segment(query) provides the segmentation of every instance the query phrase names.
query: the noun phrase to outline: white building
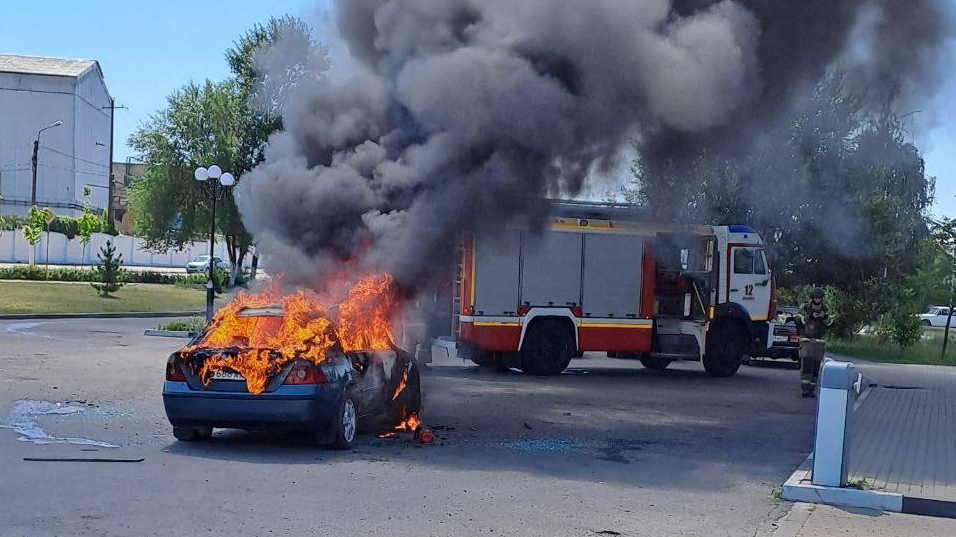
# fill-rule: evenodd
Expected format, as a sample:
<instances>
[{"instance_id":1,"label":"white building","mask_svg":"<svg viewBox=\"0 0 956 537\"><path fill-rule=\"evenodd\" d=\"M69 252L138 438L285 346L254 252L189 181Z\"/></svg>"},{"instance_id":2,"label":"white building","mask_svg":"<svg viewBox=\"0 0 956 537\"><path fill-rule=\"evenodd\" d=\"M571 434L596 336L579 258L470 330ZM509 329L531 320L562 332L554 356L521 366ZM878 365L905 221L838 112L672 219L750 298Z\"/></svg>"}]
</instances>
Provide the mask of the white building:
<instances>
[{"instance_id":1,"label":"white building","mask_svg":"<svg viewBox=\"0 0 956 537\"><path fill-rule=\"evenodd\" d=\"M90 185L92 207L98 212L107 207L110 191L113 99L109 94L98 62L0 54L0 197L0 215L25 215L32 203L34 142L39 137L36 172L36 205L50 208L58 215L76 216L82 212L84 187Z\"/></svg>"}]
</instances>

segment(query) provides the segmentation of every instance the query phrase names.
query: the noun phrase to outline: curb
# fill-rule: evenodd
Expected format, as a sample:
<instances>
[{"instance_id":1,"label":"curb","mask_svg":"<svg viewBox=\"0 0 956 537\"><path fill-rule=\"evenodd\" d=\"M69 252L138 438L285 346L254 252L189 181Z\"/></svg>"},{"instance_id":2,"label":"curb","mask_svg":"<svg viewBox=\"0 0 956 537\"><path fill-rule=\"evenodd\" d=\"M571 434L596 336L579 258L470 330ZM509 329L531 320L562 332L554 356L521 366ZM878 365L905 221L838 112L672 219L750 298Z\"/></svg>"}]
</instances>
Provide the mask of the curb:
<instances>
[{"instance_id":1,"label":"curb","mask_svg":"<svg viewBox=\"0 0 956 537\"><path fill-rule=\"evenodd\" d=\"M811 471L813 454L810 454L781 488L781 498L790 501L810 503L819 503L838 506L947 518L956 518L956 502L905 496L899 493L852 488L829 487L812 484Z\"/></svg>"},{"instance_id":2,"label":"curb","mask_svg":"<svg viewBox=\"0 0 956 537\"><path fill-rule=\"evenodd\" d=\"M178 338L188 338L190 339L196 337L199 333L188 331L176 331L168 330L148 329L143 332L145 336L171 337Z\"/></svg>"},{"instance_id":3,"label":"curb","mask_svg":"<svg viewBox=\"0 0 956 537\"><path fill-rule=\"evenodd\" d=\"M112 312L90 313L57 313L35 314L0 314L0 321L7 320L38 320L47 319L51 320L60 319L86 319L109 318L154 318L177 317L191 317L204 315L204 312L192 311L186 312Z\"/></svg>"}]
</instances>

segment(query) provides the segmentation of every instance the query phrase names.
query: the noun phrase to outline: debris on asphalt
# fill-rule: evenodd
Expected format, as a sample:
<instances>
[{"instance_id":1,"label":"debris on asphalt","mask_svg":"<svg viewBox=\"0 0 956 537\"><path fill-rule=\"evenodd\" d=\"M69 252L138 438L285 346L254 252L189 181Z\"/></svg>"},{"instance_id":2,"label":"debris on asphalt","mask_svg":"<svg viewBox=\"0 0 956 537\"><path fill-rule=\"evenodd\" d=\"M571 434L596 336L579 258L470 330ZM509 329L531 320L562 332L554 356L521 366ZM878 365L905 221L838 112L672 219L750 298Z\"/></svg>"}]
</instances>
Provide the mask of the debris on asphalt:
<instances>
[{"instance_id":1,"label":"debris on asphalt","mask_svg":"<svg viewBox=\"0 0 956 537\"><path fill-rule=\"evenodd\" d=\"M571 440L549 439L540 439L536 440L525 440L509 442L503 442L500 446L526 452L565 452L578 451L584 447L583 443Z\"/></svg>"},{"instance_id":2,"label":"debris on asphalt","mask_svg":"<svg viewBox=\"0 0 956 537\"><path fill-rule=\"evenodd\" d=\"M119 446L105 442L84 438L70 437L56 437L45 432L36 422L37 417L42 416L56 415L60 416L77 414L85 411L87 407L68 402L18 400L12 413L5 419L0 419L0 428L7 428L13 430L20 435L19 440L39 444L70 444L92 446L108 448L115 448Z\"/></svg>"},{"instance_id":3,"label":"debris on asphalt","mask_svg":"<svg viewBox=\"0 0 956 537\"><path fill-rule=\"evenodd\" d=\"M416 432L416 436L419 441L422 445L431 445L434 440L434 436L431 430L423 427L419 427Z\"/></svg>"}]
</instances>

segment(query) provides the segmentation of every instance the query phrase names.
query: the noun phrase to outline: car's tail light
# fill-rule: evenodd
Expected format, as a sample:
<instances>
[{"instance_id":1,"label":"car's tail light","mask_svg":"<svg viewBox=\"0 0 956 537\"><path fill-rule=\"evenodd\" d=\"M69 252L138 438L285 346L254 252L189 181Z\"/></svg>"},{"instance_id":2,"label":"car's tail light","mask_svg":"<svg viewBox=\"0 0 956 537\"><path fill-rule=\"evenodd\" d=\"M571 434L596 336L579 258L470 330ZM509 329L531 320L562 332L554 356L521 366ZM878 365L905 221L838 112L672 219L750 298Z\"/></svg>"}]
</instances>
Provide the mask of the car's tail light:
<instances>
[{"instance_id":1,"label":"car's tail light","mask_svg":"<svg viewBox=\"0 0 956 537\"><path fill-rule=\"evenodd\" d=\"M293 366L286 378L284 382L285 385L307 385L324 384L328 381L321 369L313 364L305 362L300 362Z\"/></svg>"},{"instance_id":2,"label":"car's tail light","mask_svg":"<svg viewBox=\"0 0 956 537\"><path fill-rule=\"evenodd\" d=\"M188 382L180 366L177 362L171 360L167 362L166 369L166 380L176 382Z\"/></svg>"}]
</instances>

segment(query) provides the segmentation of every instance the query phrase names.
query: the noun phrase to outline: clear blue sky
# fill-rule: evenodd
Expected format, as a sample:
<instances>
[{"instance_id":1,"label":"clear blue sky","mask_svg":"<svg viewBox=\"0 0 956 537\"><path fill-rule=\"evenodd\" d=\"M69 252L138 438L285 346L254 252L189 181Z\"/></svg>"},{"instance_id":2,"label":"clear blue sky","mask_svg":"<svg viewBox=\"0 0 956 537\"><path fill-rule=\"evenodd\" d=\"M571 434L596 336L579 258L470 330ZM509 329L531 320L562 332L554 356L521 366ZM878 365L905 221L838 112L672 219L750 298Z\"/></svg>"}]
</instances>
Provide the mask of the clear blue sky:
<instances>
[{"instance_id":1,"label":"clear blue sky","mask_svg":"<svg viewBox=\"0 0 956 537\"><path fill-rule=\"evenodd\" d=\"M129 108L116 111L115 161L124 160L130 153L125 142L130 133L153 113L164 107L167 94L191 80L220 79L229 75L223 53L240 34L259 22L288 13L314 21L329 0L176 0L132 2L121 0L46 0L38 2L7 2L0 18L0 52L5 53L99 60L105 75L108 87L118 106L123 105ZM932 112L935 127L917 138L926 159L928 173L937 177L937 200L933 213L956 218L956 78L951 75ZM922 114L916 116L917 128L929 123L930 111L927 106ZM950 42L950 58L956 57L956 43Z\"/></svg>"}]
</instances>

